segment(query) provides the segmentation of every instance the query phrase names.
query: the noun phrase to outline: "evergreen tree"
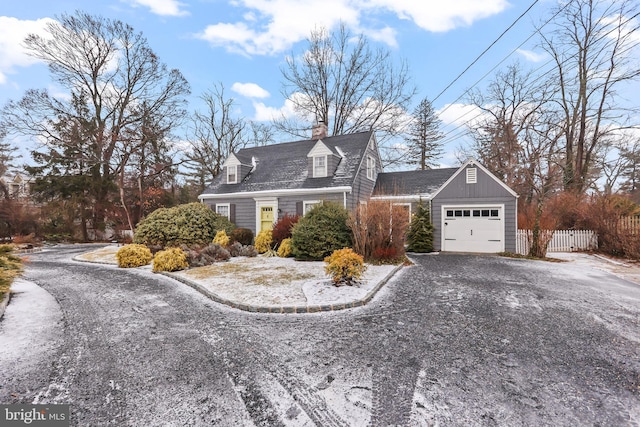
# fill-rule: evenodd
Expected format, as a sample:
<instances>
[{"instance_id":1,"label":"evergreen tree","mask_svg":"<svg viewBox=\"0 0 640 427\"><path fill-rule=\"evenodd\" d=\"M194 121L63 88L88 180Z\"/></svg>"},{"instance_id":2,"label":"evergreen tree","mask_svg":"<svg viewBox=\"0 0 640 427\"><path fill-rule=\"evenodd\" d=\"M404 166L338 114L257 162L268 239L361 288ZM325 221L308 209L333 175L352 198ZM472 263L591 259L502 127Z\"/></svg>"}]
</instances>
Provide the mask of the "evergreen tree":
<instances>
[{"instance_id":1,"label":"evergreen tree","mask_svg":"<svg viewBox=\"0 0 640 427\"><path fill-rule=\"evenodd\" d=\"M430 213L428 208L421 202L418 203L417 211L412 218L407 234L408 252L424 253L433 251L433 238L434 228L431 222Z\"/></svg>"},{"instance_id":2,"label":"evergreen tree","mask_svg":"<svg viewBox=\"0 0 640 427\"><path fill-rule=\"evenodd\" d=\"M436 165L436 161L443 155L443 147L437 142L444 136L439 129L441 125L441 121L437 116L430 102L425 98L420 103L413 113L413 119L409 126L408 134L405 139L409 147L408 158L408 164L417 165L419 169L424 170Z\"/></svg>"}]
</instances>

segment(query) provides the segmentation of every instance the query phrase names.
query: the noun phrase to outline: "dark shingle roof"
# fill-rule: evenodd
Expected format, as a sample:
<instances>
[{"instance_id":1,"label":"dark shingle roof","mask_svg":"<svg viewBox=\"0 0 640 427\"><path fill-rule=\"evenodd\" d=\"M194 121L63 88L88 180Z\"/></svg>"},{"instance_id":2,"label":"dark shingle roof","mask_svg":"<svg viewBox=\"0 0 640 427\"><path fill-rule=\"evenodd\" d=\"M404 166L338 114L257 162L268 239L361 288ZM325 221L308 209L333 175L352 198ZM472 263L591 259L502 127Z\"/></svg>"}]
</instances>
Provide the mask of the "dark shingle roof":
<instances>
[{"instance_id":1,"label":"dark shingle roof","mask_svg":"<svg viewBox=\"0 0 640 427\"><path fill-rule=\"evenodd\" d=\"M378 174L376 184L373 192L373 196L381 196L386 195L390 196L399 195L422 195L428 197L437 191L459 168L442 168L440 169L419 170L383 173Z\"/></svg>"},{"instance_id":2,"label":"dark shingle roof","mask_svg":"<svg viewBox=\"0 0 640 427\"><path fill-rule=\"evenodd\" d=\"M315 145L318 140L307 140L240 149L235 155L244 164L251 164L255 161L255 167L239 184L225 184L226 178L223 174L219 174L205 190L203 194L224 194L246 192L337 187L353 185L358 168L366 151L367 146L372 136L372 131L360 133L322 138L322 142L334 153L341 153L345 156L341 160L334 175L323 178L316 178L308 177L308 154Z\"/></svg>"}]
</instances>

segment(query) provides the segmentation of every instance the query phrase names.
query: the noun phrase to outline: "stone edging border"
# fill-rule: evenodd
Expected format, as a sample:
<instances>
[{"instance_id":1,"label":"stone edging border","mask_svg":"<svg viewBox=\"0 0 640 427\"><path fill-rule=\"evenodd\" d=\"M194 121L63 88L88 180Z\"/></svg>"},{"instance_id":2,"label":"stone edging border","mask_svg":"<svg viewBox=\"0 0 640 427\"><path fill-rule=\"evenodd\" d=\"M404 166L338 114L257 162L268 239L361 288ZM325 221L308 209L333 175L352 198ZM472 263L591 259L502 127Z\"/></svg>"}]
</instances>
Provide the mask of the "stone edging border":
<instances>
[{"instance_id":1,"label":"stone edging border","mask_svg":"<svg viewBox=\"0 0 640 427\"><path fill-rule=\"evenodd\" d=\"M173 279L189 286L196 290L215 302L237 309L249 312L256 313L285 314L310 313L324 312L341 310L363 306L367 304L377 293L404 265L400 264L390 272L371 290L366 294L364 298L345 303L320 305L288 306L259 306L248 304L239 303L235 301L224 298L197 283L168 272L158 272L155 274L160 274ZM110 263L80 259L79 255L72 258L75 261L114 266Z\"/></svg>"},{"instance_id":2,"label":"stone edging border","mask_svg":"<svg viewBox=\"0 0 640 427\"><path fill-rule=\"evenodd\" d=\"M345 303L318 305L290 306L259 306L239 303L219 296L197 283L181 277L179 277L167 272L158 272L158 273L183 283L191 287L216 302L237 309L254 313L287 314L315 313L341 310L363 306L370 302L376 294L404 265L401 264L397 266L371 290L366 294L364 298Z\"/></svg>"},{"instance_id":3,"label":"stone edging border","mask_svg":"<svg viewBox=\"0 0 640 427\"><path fill-rule=\"evenodd\" d=\"M5 310L11 298L11 291L8 292L4 294L5 296L0 304L0 319L3 317Z\"/></svg>"}]
</instances>

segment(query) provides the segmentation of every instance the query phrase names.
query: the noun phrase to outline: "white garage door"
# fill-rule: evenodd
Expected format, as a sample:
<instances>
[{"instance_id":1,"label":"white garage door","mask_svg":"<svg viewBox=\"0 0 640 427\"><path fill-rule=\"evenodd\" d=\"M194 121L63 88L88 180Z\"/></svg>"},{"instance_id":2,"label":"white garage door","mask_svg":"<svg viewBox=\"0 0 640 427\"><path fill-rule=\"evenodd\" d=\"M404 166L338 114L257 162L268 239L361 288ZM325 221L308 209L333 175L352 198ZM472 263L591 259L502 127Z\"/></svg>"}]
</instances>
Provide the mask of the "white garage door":
<instances>
[{"instance_id":1,"label":"white garage door","mask_svg":"<svg viewBox=\"0 0 640 427\"><path fill-rule=\"evenodd\" d=\"M447 206L443 207L442 250L453 252L470 252L495 253L504 251L504 206L499 206Z\"/></svg>"}]
</instances>

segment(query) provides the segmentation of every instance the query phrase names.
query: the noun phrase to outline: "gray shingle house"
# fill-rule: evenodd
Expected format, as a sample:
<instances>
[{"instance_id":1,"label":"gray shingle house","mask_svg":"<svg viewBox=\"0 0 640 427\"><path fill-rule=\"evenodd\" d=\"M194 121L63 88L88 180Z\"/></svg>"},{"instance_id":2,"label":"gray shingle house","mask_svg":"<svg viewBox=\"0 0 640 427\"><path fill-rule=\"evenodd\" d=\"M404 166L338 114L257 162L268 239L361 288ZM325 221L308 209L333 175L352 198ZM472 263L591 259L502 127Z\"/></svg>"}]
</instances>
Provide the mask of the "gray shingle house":
<instances>
[{"instance_id":1,"label":"gray shingle house","mask_svg":"<svg viewBox=\"0 0 640 427\"><path fill-rule=\"evenodd\" d=\"M475 160L470 160L460 167L428 170L384 173L374 132L327 137L325 124L314 127L312 139L243 149L230 155L223 166L223 171L199 197L200 201L208 205L218 213L226 216L239 227L248 228L255 232L272 227L273 223L286 214L302 215L315 205L327 201L335 201L350 210L372 198L404 206L409 215L414 211L419 201L430 205L435 229L434 248L438 250L464 252L515 252L517 195Z\"/></svg>"}]
</instances>

